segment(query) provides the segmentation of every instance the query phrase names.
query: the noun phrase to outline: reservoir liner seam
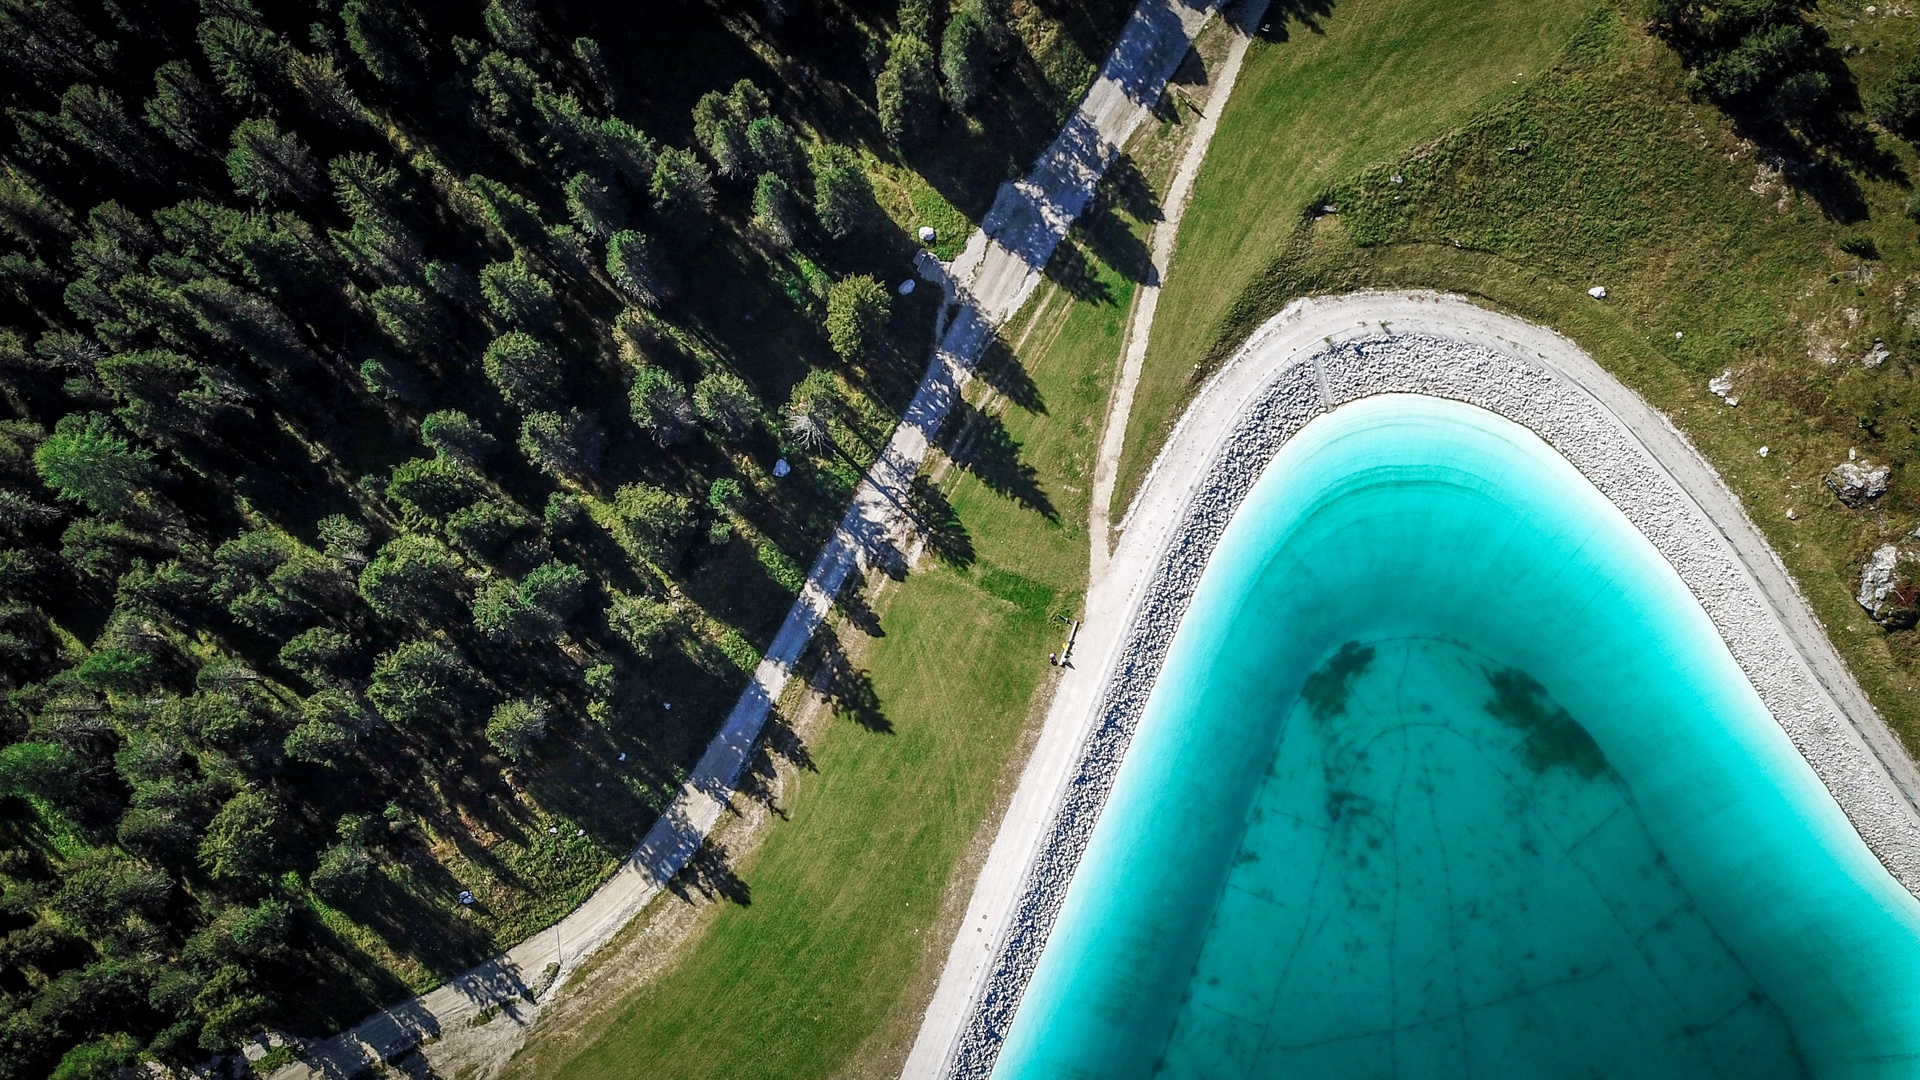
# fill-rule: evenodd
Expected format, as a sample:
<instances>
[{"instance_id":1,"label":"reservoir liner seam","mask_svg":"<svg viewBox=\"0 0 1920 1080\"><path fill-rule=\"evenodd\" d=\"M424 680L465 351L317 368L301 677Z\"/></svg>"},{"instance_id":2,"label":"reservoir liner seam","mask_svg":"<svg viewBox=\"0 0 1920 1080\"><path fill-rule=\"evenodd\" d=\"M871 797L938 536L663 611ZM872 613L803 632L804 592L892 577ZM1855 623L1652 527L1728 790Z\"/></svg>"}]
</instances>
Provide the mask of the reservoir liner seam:
<instances>
[{"instance_id":1,"label":"reservoir liner seam","mask_svg":"<svg viewBox=\"0 0 1920 1080\"><path fill-rule=\"evenodd\" d=\"M961 1080L988 1077L1050 934L1069 884L1092 835L1159 671L1211 554L1243 500L1284 443L1315 417L1357 399L1388 393L1413 393L1461 401L1516 421L1540 435L1607 496L1680 574L1766 706L1881 862L1907 890L1920 897L1920 815L1822 689L1705 515L1619 419L1581 386L1526 359L1473 342L1374 330L1290 357L1240 409L1173 530L1131 614L1106 683L1096 718L1027 872L984 985L962 1025L946 1075ZM1287 321L1284 313L1247 342L1235 363L1259 351L1269 335Z\"/></svg>"}]
</instances>

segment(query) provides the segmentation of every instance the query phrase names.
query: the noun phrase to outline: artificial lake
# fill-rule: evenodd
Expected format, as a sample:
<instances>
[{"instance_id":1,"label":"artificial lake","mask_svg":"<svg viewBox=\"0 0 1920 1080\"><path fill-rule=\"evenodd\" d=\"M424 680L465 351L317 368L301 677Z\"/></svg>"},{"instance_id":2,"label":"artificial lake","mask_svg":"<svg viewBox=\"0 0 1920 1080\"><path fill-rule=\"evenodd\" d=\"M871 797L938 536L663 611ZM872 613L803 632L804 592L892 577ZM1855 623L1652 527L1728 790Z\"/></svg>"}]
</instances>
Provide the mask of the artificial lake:
<instances>
[{"instance_id":1,"label":"artificial lake","mask_svg":"<svg viewBox=\"0 0 1920 1080\"><path fill-rule=\"evenodd\" d=\"M1281 448L1225 532L1186 614L995 1066L998 1078L1733 1077L1920 1077L1920 905L1881 866L1768 712L1675 570L1575 468L1528 429L1467 404L1389 394L1352 403L1315 419Z\"/></svg>"}]
</instances>

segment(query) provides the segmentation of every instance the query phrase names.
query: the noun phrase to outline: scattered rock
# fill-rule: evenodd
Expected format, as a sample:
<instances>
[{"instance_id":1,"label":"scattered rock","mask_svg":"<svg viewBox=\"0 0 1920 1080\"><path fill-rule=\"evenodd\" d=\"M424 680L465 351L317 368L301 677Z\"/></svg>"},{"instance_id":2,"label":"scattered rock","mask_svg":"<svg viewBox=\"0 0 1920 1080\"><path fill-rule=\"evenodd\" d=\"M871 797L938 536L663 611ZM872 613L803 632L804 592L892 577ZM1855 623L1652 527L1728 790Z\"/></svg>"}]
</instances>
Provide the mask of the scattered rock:
<instances>
[{"instance_id":1,"label":"scattered rock","mask_svg":"<svg viewBox=\"0 0 1920 1080\"><path fill-rule=\"evenodd\" d=\"M935 242L937 235L936 230L932 227L923 225L918 228L917 234L920 241L929 244Z\"/></svg>"},{"instance_id":2,"label":"scattered rock","mask_svg":"<svg viewBox=\"0 0 1920 1080\"><path fill-rule=\"evenodd\" d=\"M1770 446L1763 445L1758 450L1758 456L1764 458L1768 456L1770 452Z\"/></svg>"},{"instance_id":3,"label":"scattered rock","mask_svg":"<svg viewBox=\"0 0 1920 1080\"><path fill-rule=\"evenodd\" d=\"M1786 510L1785 515L1788 520L1797 520L1798 514L1794 509L1790 508Z\"/></svg>"},{"instance_id":4,"label":"scattered rock","mask_svg":"<svg viewBox=\"0 0 1920 1080\"><path fill-rule=\"evenodd\" d=\"M1898 545L1889 543L1877 548L1868 558L1862 568L1859 590L1856 599L1875 621L1896 628L1912 627L1920 613L1915 611L1911 585L1903 580L1897 569L1905 553Z\"/></svg>"},{"instance_id":5,"label":"scattered rock","mask_svg":"<svg viewBox=\"0 0 1920 1080\"><path fill-rule=\"evenodd\" d=\"M1878 367L1890 357L1890 351L1882 341L1876 339L1871 350L1861 359L1861 365L1869 369Z\"/></svg>"},{"instance_id":6,"label":"scattered rock","mask_svg":"<svg viewBox=\"0 0 1920 1080\"><path fill-rule=\"evenodd\" d=\"M773 476L777 478L784 477L791 472L791 465L783 458L776 461L771 470Z\"/></svg>"},{"instance_id":7,"label":"scattered rock","mask_svg":"<svg viewBox=\"0 0 1920 1080\"><path fill-rule=\"evenodd\" d=\"M1589 296L1595 299L1605 299L1609 293L1604 286L1595 286L1587 290Z\"/></svg>"},{"instance_id":8,"label":"scattered rock","mask_svg":"<svg viewBox=\"0 0 1920 1080\"><path fill-rule=\"evenodd\" d=\"M1826 484L1845 505L1858 509L1883 494L1889 489L1891 470L1889 466L1850 461L1837 464L1825 478Z\"/></svg>"},{"instance_id":9,"label":"scattered rock","mask_svg":"<svg viewBox=\"0 0 1920 1080\"><path fill-rule=\"evenodd\" d=\"M1721 375L1710 380L1708 384L1709 391L1724 400L1727 405L1736 407L1740 398L1729 395L1732 387L1731 369L1723 370Z\"/></svg>"},{"instance_id":10,"label":"scattered rock","mask_svg":"<svg viewBox=\"0 0 1920 1080\"><path fill-rule=\"evenodd\" d=\"M904 296L912 293L916 286L914 279L909 278L903 280L897 288L899 294Z\"/></svg>"}]
</instances>

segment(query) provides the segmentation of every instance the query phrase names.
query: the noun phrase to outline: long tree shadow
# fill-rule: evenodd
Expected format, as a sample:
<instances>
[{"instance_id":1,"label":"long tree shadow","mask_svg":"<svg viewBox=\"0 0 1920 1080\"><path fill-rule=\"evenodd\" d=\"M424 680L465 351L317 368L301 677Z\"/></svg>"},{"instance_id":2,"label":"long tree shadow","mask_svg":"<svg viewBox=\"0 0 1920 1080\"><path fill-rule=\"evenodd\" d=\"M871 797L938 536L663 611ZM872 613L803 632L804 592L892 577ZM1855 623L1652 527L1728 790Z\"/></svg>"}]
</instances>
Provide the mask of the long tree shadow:
<instances>
[{"instance_id":1,"label":"long tree shadow","mask_svg":"<svg viewBox=\"0 0 1920 1080\"><path fill-rule=\"evenodd\" d=\"M1029 413L1043 415L1048 411L1044 395L1020 362L1009 343L996 334L976 366L976 377L981 379L1019 408Z\"/></svg>"},{"instance_id":2,"label":"long tree shadow","mask_svg":"<svg viewBox=\"0 0 1920 1080\"><path fill-rule=\"evenodd\" d=\"M1325 35L1320 21L1331 15L1335 5L1334 0L1280 0L1269 5L1262 17L1256 32L1264 40L1271 43L1282 43L1290 40L1289 23L1296 23L1309 32L1318 35Z\"/></svg>"},{"instance_id":3,"label":"long tree shadow","mask_svg":"<svg viewBox=\"0 0 1920 1080\"><path fill-rule=\"evenodd\" d=\"M965 568L974 562L975 552L969 532L943 491L926 476L915 476L909 498L909 506L926 540L927 549L940 561L956 568Z\"/></svg>"},{"instance_id":4,"label":"long tree shadow","mask_svg":"<svg viewBox=\"0 0 1920 1080\"><path fill-rule=\"evenodd\" d=\"M692 902L696 895L706 900L724 900L746 908L752 904L751 886L729 866L729 853L725 847L708 838L668 884L669 890L684 901Z\"/></svg>"},{"instance_id":5,"label":"long tree shadow","mask_svg":"<svg viewBox=\"0 0 1920 1080\"><path fill-rule=\"evenodd\" d=\"M828 700L836 717L848 719L877 734L892 734L895 727L886 715L870 674L854 665L836 641L829 636L824 642L820 659L810 680L811 686Z\"/></svg>"},{"instance_id":6,"label":"long tree shadow","mask_svg":"<svg viewBox=\"0 0 1920 1080\"><path fill-rule=\"evenodd\" d=\"M1044 266L1043 273L1045 277L1077 300L1104 305L1116 303L1113 290L1099 274L1096 264L1072 237L1054 247Z\"/></svg>"},{"instance_id":7,"label":"long tree shadow","mask_svg":"<svg viewBox=\"0 0 1920 1080\"><path fill-rule=\"evenodd\" d=\"M954 435L946 452L955 462L996 493L1005 496L1038 513L1051 522L1059 521L1058 512L1039 482L1036 468L1021 459L1021 447L998 416L986 413L969 403L961 402L955 408L949 422Z\"/></svg>"}]
</instances>

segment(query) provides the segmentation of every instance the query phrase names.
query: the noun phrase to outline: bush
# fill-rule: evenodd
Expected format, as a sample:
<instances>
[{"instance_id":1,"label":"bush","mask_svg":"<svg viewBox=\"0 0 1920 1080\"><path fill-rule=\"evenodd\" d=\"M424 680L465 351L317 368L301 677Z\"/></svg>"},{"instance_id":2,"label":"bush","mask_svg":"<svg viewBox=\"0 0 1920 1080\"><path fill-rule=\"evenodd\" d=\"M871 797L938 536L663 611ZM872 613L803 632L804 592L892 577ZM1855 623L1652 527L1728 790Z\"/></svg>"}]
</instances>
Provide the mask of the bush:
<instances>
[{"instance_id":1,"label":"bush","mask_svg":"<svg viewBox=\"0 0 1920 1080\"><path fill-rule=\"evenodd\" d=\"M1910 139L1920 138L1920 58L1904 64L1873 97L1869 104L1869 112L1872 118L1890 131Z\"/></svg>"},{"instance_id":2,"label":"bush","mask_svg":"<svg viewBox=\"0 0 1920 1080\"><path fill-rule=\"evenodd\" d=\"M882 339L890 316L890 295L884 286L869 274L842 279L830 288L827 303L826 328L830 343L836 353L846 361L864 360L875 350Z\"/></svg>"},{"instance_id":3,"label":"bush","mask_svg":"<svg viewBox=\"0 0 1920 1080\"><path fill-rule=\"evenodd\" d=\"M709 489L708 502L710 507L723 513L736 511L744 504L746 497L745 489L738 480L730 477L723 477L713 481Z\"/></svg>"},{"instance_id":4,"label":"bush","mask_svg":"<svg viewBox=\"0 0 1920 1080\"><path fill-rule=\"evenodd\" d=\"M531 759L536 745L546 736L549 720L549 710L545 703L532 697L500 704L494 711L486 727L486 735L489 742L505 759L515 765L523 765Z\"/></svg>"}]
</instances>

